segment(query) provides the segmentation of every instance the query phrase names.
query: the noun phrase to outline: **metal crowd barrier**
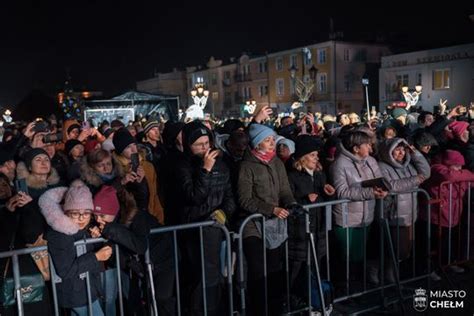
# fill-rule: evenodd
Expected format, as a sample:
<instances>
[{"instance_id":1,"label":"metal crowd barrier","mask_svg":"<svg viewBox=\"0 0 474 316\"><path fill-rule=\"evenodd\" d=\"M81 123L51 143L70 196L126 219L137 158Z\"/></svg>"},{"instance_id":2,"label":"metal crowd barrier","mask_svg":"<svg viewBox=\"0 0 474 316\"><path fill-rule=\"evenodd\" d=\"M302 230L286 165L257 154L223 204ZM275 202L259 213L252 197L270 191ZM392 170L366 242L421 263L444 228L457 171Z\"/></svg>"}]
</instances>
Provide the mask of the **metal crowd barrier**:
<instances>
[{"instance_id":1,"label":"metal crowd barrier","mask_svg":"<svg viewBox=\"0 0 474 316\"><path fill-rule=\"evenodd\" d=\"M412 209L412 220L411 227L413 234L411 249L412 269L412 277L400 280L399 268L400 264L399 247L400 240L399 235L400 226L398 220L396 226L397 232L395 238L391 236L389 223L383 212L384 207L383 200L378 200L379 216L375 219L380 228L380 247L379 251L381 278L380 285L369 287L367 283L367 249L366 242L363 243L363 255L362 288L351 289L349 231L345 230L345 241L347 246L345 250L344 294L335 298L333 303L343 303L352 299L373 293L379 293L381 299L379 304L350 313L353 314L363 313L398 302L412 297L413 293L408 296L403 296L402 287L414 282L426 279L428 283L428 289L430 289L431 257L430 248L431 240L430 211L430 203L426 204L428 219L426 223L426 254L421 256L426 259L422 273L417 273L416 268L421 268L417 263L417 256L420 252L416 250L416 240L415 215L416 209ZM265 217L260 214L253 214L245 219L241 225L237 236L238 240L239 276L241 307L240 315L245 315L247 311L245 289L244 285L245 281L244 271L243 230L250 221L262 221L263 260L265 311L265 315L268 315L267 298L268 293L267 284L267 272L265 242ZM315 264L316 276L323 315L327 313L327 309L325 309L318 263L317 254L311 255L311 237L308 233L307 246L308 251L306 264L307 274L307 293L308 301L306 307L295 310L291 310L289 299L290 295L289 281L288 244L285 245L286 298L287 310L282 314L289 315L306 312L310 315L312 310L311 301L311 263ZM347 205L351 200L335 200L321 203L317 203L303 206L307 212L305 216L305 225L309 231L309 217L308 212L313 209L317 209L325 214L324 232L326 239L326 251L325 255L326 265L325 273L328 281L331 281L331 254L329 241L330 237L329 232L333 230L332 215L332 207L341 203L344 223L348 222L348 210ZM384 268L386 256L386 238L388 238L389 256L394 260L395 283L385 285L384 274ZM417 201L416 195L421 194L430 202L430 197L428 193L420 188L410 191L391 195L395 197L400 194L412 194L413 201ZM385 296L385 291L395 286L398 290L399 300L389 302ZM367 230L368 226L364 226L363 231L364 241L367 241ZM394 242L397 246L395 252ZM416 206L417 202L412 204Z\"/></svg>"},{"instance_id":2,"label":"metal crowd barrier","mask_svg":"<svg viewBox=\"0 0 474 316\"><path fill-rule=\"evenodd\" d=\"M402 294L403 286L407 286L413 282L426 279L430 290L431 256L431 200L429 194L421 189L391 195L395 197L400 194L411 194L414 206L419 193L428 201L426 205L426 245L427 251L425 256L417 250L415 216L416 209L412 209L412 225L413 235L411 248L412 272L410 277L400 280L400 257L399 253L400 233L400 225L397 220L395 237L391 236L388 218L384 218L384 200L378 200L379 211L378 218L380 228L380 245L379 254L381 277L379 286L369 287L367 283L367 245L363 242L363 264L362 287L351 287L349 234L349 230L345 230L345 241L347 246L345 250L344 293L334 298L334 303L343 303L351 299L374 293L380 294L380 303L357 311L351 314L367 312L412 297L413 293L407 297ZM332 217L332 208L337 204L342 204L343 223L347 223L349 215L347 205L351 200L336 200L304 206L307 242L306 269L308 278L305 285L308 298L306 307L291 311L290 300L288 239L285 243L286 298L287 311L283 314L288 315L306 312L310 315L312 310L311 301L312 286L311 282L312 264L314 265L319 294L322 305L322 310L326 313L322 289L317 253L311 253L314 246L314 241L309 233L310 227L309 210L316 209L325 214L324 233L326 238L325 269L326 278L331 282L331 265L330 232L333 228ZM233 300L231 245L231 237L227 228L213 221L195 223L152 229L151 234L173 233L173 238L175 281L176 286L175 291L177 302L177 314L182 315L177 231L199 229L201 270L204 315L207 315L206 278L203 238L203 227L217 227L223 231L226 248L226 261L228 272L226 278L228 297L228 315L233 315L234 311ZM240 287L240 315L245 315L247 310L245 299L246 295L244 270L243 231L246 225L252 221L262 221L262 242L264 251L263 258L265 288L264 286L265 311L268 315L268 291L266 282L267 274L265 243L265 217L260 214L255 214L246 218L242 224L236 237L238 241L238 265L239 269L238 280ZM19 256L48 249L44 246L10 251L0 253L0 258L12 257L18 315L24 315L20 281ZM155 287L153 275L153 264L150 259L150 248L145 253L145 261L148 281L150 285L151 297L150 308L153 315L158 316L158 303L155 297ZM115 245L117 272L119 309L120 315L124 315L119 256L119 246ZM52 260L49 257L51 274L54 309L55 315L59 316L59 310L57 296L56 285L59 279L55 272ZM384 274L384 265L387 258L392 258L394 265L396 283L386 284ZM395 287L398 291L399 299L389 302L385 297L385 291ZM100 238L76 242L76 247L90 243L101 243L107 241ZM420 274L416 270L421 267L416 263L419 256L426 257L426 266ZM88 310L92 315L91 290L87 275ZM468 206L468 241L470 225L470 202ZM364 240L367 240L367 226L363 227ZM389 253L387 257L385 238L388 238ZM469 242L466 249L466 258L469 258ZM450 192L454 189L450 183ZM467 194L470 201L470 189Z\"/></svg>"},{"instance_id":3,"label":"metal crowd barrier","mask_svg":"<svg viewBox=\"0 0 474 316\"><path fill-rule=\"evenodd\" d=\"M228 307L229 315L233 315L233 294L231 266L231 244L230 234L226 227L213 221L202 222L183 225L163 227L151 230L150 235L172 232L173 238L175 278L176 282L177 315L181 315L180 289L179 276L179 268L177 238L177 232L180 231L194 229L199 229L200 236L201 266L202 267L201 276L203 279L203 297L204 315L207 315L206 302L206 286L204 258L203 235L203 227L216 227L223 231L226 244L226 262L228 269L227 277L228 297ZM47 250L47 246L41 246L9 251L0 253L0 259L12 257L13 274L15 286L15 293L18 315L23 316L24 312L21 291L19 260L19 256L25 255L29 255L34 252ZM145 260L148 282L150 282L151 299L150 306L152 315L158 316L158 304L155 297L155 287L153 275L153 264L150 259L150 250L148 246L145 256ZM57 294L57 284L61 282L61 278L56 273L53 262L49 254L49 262L53 299L53 307L55 316L59 316L60 312ZM114 244L117 275L119 310L121 316L124 316L124 311L120 259L120 249L118 244ZM88 271L85 278L87 291L88 311L89 315L93 315L92 309L91 288ZM108 241L102 238L96 238L75 242L76 249L92 243L103 243ZM77 250L83 254L83 250Z\"/></svg>"},{"instance_id":4,"label":"metal crowd barrier","mask_svg":"<svg viewBox=\"0 0 474 316\"><path fill-rule=\"evenodd\" d=\"M438 263L441 268L444 268L451 265L461 264L471 260L470 255L470 241L471 217L471 190L474 186L471 181L446 181L440 184L438 192L438 197L441 201L444 198L443 193L443 189L447 187L448 193L448 205L441 204L439 208L438 217L438 225L437 237L438 243L437 247ZM443 245L443 226L441 220L444 208L448 207L448 230L447 255L445 252ZM456 193L456 201L459 209L458 222L455 226L453 220L453 211L454 193ZM452 238L453 230L457 230L457 257L453 259ZM461 250L463 241L461 236L464 228L466 229L466 236L465 249ZM466 194L467 196L467 210L464 209ZM466 212L466 222L463 221L463 217ZM443 256L447 256L447 261L443 261ZM465 258L463 259L462 250L465 252ZM463 226L467 224L467 228Z\"/></svg>"}]
</instances>

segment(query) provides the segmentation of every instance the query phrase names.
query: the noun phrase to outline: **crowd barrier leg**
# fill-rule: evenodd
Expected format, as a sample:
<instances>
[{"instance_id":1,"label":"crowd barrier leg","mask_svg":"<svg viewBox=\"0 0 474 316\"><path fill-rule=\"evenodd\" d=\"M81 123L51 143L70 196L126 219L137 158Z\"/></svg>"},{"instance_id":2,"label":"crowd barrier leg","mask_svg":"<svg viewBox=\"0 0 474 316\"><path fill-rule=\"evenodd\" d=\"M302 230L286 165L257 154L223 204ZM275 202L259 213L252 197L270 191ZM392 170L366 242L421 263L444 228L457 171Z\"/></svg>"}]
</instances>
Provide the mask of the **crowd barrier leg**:
<instances>
[{"instance_id":1,"label":"crowd barrier leg","mask_svg":"<svg viewBox=\"0 0 474 316\"><path fill-rule=\"evenodd\" d=\"M59 278L56 273L53 262L51 256L49 256L50 271L51 277L52 290L53 296L53 300L55 316L59 316L59 306L58 301L56 284L59 280Z\"/></svg>"},{"instance_id":2,"label":"crowd barrier leg","mask_svg":"<svg viewBox=\"0 0 474 316\"><path fill-rule=\"evenodd\" d=\"M206 316L207 314L207 305L206 284L206 275L205 268L204 251L203 238L203 234L202 227L199 228L200 244L200 250L201 268L201 272L203 296L203 303L204 315Z\"/></svg>"},{"instance_id":3,"label":"crowd barrier leg","mask_svg":"<svg viewBox=\"0 0 474 316\"><path fill-rule=\"evenodd\" d=\"M147 268L147 272L149 280L149 283L151 295L151 301L152 303L150 307L152 315L157 316L158 316L158 311L155 293L155 286L154 282L152 264L150 259L150 255L149 244L145 253L145 261Z\"/></svg>"},{"instance_id":4,"label":"crowd barrier leg","mask_svg":"<svg viewBox=\"0 0 474 316\"><path fill-rule=\"evenodd\" d=\"M121 316L125 316L124 315L123 296L122 289L121 268L120 261L120 254L119 245L115 243L116 259L117 280L118 288L119 308Z\"/></svg>"},{"instance_id":5,"label":"crowd barrier leg","mask_svg":"<svg viewBox=\"0 0 474 316\"><path fill-rule=\"evenodd\" d=\"M320 274L318 261L316 247L313 234L310 229L310 222L309 215L306 211L305 217L306 227L306 235L308 236L309 240L310 251L312 252L312 258L314 261L316 280L318 284L318 287L321 304L321 309L322 307L321 313L324 315L329 315L328 311L326 310L326 306L325 302L324 293L322 288L322 284ZM309 297L309 301L311 302L311 294ZM307 276L311 279L311 275ZM310 313L311 311L311 307L309 311Z\"/></svg>"},{"instance_id":6,"label":"crowd barrier leg","mask_svg":"<svg viewBox=\"0 0 474 316\"><path fill-rule=\"evenodd\" d=\"M15 290L17 301L18 314L19 316L23 316L24 314L23 304L22 299L21 290L20 275L19 264L18 255L14 254L12 257L13 273L15 285Z\"/></svg>"},{"instance_id":7,"label":"crowd barrier leg","mask_svg":"<svg viewBox=\"0 0 474 316\"><path fill-rule=\"evenodd\" d=\"M173 230L173 240L174 254L175 274L176 293L177 301L177 308L178 316L181 316L181 299L180 294L181 296L180 289L180 285L179 264L178 251L177 236L177 232Z\"/></svg>"}]
</instances>

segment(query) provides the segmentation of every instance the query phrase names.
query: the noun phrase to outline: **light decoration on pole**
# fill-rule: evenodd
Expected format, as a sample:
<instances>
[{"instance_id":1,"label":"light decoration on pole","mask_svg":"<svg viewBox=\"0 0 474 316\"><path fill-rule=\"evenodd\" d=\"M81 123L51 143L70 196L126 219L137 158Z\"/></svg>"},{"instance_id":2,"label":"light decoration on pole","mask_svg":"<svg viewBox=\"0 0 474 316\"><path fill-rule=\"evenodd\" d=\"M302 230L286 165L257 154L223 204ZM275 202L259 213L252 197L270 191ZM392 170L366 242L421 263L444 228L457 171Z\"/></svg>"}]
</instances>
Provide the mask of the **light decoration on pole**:
<instances>
[{"instance_id":1,"label":"light decoration on pole","mask_svg":"<svg viewBox=\"0 0 474 316\"><path fill-rule=\"evenodd\" d=\"M318 69L313 66L309 69L310 78L305 77L305 60L308 60L311 64L311 51L306 47L302 49L302 77L300 78L296 77L297 70L298 70L294 64L292 66L289 70L290 72L290 76L293 82L295 93L299 100L300 104L297 105L293 104L292 107L293 109L304 106L304 103L310 99L312 95L316 80L316 76Z\"/></svg>"},{"instance_id":2,"label":"light decoration on pole","mask_svg":"<svg viewBox=\"0 0 474 316\"><path fill-rule=\"evenodd\" d=\"M5 111L3 115L2 115L5 122L7 123L11 123L13 120L11 114L13 113L8 109L6 110Z\"/></svg>"},{"instance_id":3,"label":"light decoration on pole","mask_svg":"<svg viewBox=\"0 0 474 316\"><path fill-rule=\"evenodd\" d=\"M186 111L186 120L191 119L189 120L200 119L204 119L204 109L206 105L209 95L209 91L204 88L204 84L203 79L198 77L194 89L190 92L193 102L193 103Z\"/></svg>"},{"instance_id":4,"label":"light decoration on pole","mask_svg":"<svg viewBox=\"0 0 474 316\"><path fill-rule=\"evenodd\" d=\"M407 104L406 109L407 111L411 106L415 106L418 103L420 94L422 93L422 86L423 85L419 84L415 86L415 91L410 92L408 87L403 85L402 89L402 93L404 97Z\"/></svg>"},{"instance_id":5,"label":"light decoration on pole","mask_svg":"<svg viewBox=\"0 0 474 316\"><path fill-rule=\"evenodd\" d=\"M244 107L244 111L245 111L252 115L254 114L257 104L255 100L248 100L247 102L246 100L246 105Z\"/></svg>"}]
</instances>

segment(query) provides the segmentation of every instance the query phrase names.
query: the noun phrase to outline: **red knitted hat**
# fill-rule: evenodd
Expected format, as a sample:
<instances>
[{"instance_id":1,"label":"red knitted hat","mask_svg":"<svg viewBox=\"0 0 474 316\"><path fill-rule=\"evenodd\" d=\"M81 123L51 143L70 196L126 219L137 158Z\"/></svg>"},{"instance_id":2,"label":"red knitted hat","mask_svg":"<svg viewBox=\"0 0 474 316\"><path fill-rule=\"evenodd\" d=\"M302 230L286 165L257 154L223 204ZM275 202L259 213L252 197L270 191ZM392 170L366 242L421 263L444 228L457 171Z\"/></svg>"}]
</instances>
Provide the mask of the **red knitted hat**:
<instances>
[{"instance_id":1,"label":"red knitted hat","mask_svg":"<svg viewBox=\"0 0 474 316\"><path fill-rule=\"evenodd\" d=\"M99 192L95 195L94 200L94 205L93 214L100 214L111 215L116 216L119 211L120 207L119 202L117 196L117 192L112 186L108 186L104 185Z\"/></svg>"},{"instance_id":2,"label":"red knitted hat","mask_svg":"<svg viewBox=\"0 0 474 316\"><path fill-rule=\"evenodd\" d=\"M449 127L453 134L453 136L459 139L462 135L467 129L469 127L469 123L464 121L455 121L451 123L450 122Z\"/></svg>"}]
</instances>

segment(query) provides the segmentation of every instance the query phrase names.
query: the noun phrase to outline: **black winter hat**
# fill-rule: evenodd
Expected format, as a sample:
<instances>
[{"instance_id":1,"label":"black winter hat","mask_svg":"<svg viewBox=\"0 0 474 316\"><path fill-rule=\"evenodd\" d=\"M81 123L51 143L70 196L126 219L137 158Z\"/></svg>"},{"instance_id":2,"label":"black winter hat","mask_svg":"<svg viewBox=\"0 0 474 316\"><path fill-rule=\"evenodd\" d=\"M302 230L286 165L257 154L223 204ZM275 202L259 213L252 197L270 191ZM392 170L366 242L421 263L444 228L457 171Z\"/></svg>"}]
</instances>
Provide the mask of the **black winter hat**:
<instances>
[{"instance_id":1,"label":"black winter hat","mask_svg":"<svg viewBox=\"0 0 474 316\"><path fill-rule=\"evenodd\" d=\"M115 153L120 154L124 151L127 146L131 144L136 143L135 139L126 128L121 128L116 131L115 132L112 141L115 148Z\"/></svg>"},{"instance_id":2,"label":"black winter hat","mask_svg":"<svg viewBox=\"0 0 474 316\"><path fill-rule=\"evenodd\" d=\"M305 155L314 151L320 151L322 147L322 143L320 140L313 136L307 135L302 135L298 136L295 143L296 147L295 152L293 155L296 161Z\"/></svg>"},{"instance_id":3,"label":"black winter hat","mask_svg":"<svg viewBox=\"0 0 474 316\"><path fill-rule=\"evenodd\" d=\"M81 125L77 124L73 124L69 126L67 130L67 134L68 134L74 130L74 129L78 129L81 130Z\"/></svg>"},{"instance_id":4,"label":"black winter hat","mask_svg":"<svg viewBox=\"0 0 474 316\"><path fill-rule=\"evenodd\" d=\"M164 144L168 147L173 147L175 143L176 138L183 128L185 124L185 123L181 122L177 122L167 121L165 124L162 134Z\"/></svg>"},{"instance_id":5,"label":"black winter hat","mask_svg":"<svg viewBox=\"0 0 474 316\"><path fill-rule=\"evenodd\" d=\"M212 133L202 122L198 121L193 121L184 125L183 130L182 128L183 147L185 151L189 151L192 144L199 138L203 136L208 136L211 143L213 139Z\"/></svg>"},{"instance_id":6,"label":"black winter hat","mask_svg":"<svg viewBox=\"0 0 474 316\"><path fill-rule=\"evenodd\" d=\"M41 154L43 154L49 157L48 154L44 149L40 148L34 148L30 150L29 150L23 154L23 160L27 168L30 169L31 167L32 162L35 157Z\"/></svg>"},{"instance_id":7,"label":"black winter hat","mask_svg":"<svg viewBox=\"0 0 474 316\"><path fill-rule=\"evenodd\" d=\"M234 131L239 129L240 128L245 128L245 126L242 121L241 121L237 119L230 119L226 121L223 126L222 131L223 134L230 134Z\"/></svg>"},{"instance_id":8,"label":"black winter hat","mask_svg":"<svg viewBox=\"0 0 474 316\"><path fill-rule=\"evenodd\" d=\"M68 157L73 148L77 145L82 145L82 141L81 143L80 141L75 139L71 139L71 140L66 141L65 146L65 152Z\"/></svg>"}]
</instances>

